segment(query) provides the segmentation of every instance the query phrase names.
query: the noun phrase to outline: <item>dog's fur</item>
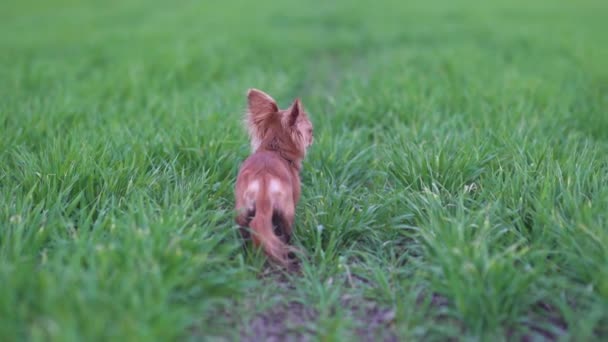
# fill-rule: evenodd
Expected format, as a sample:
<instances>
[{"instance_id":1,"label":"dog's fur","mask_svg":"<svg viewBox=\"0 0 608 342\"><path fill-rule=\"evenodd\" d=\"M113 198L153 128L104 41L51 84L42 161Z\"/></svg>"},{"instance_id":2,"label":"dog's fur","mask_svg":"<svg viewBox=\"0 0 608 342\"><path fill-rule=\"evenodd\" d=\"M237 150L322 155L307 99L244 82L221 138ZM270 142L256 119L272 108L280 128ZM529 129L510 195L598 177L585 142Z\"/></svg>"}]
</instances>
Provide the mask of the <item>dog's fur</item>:
<instances>
[{"instance_id":1,"label":"dog's fur","mask_svg":"<svg viewBox=\"0 0 608 342\"><path fill-rule=\"evenodd\" d=\"M246 116L246 122L249 133L253 153L242 163L236 182L235 192L237 216L236 221L240 226L243 237L248 238L250 233L254 245L261 246L269 257L283 266L288 266L288 252L292 249L289 245L295 217L295 209L299 199L301 190L300 177L301 164L307 149L313 142L313 127L299 99L296 99L288 109L280 110L272 97L257 89L250 89L247 94L248 102L248 110Z\"/></svg>"}]
</instances>

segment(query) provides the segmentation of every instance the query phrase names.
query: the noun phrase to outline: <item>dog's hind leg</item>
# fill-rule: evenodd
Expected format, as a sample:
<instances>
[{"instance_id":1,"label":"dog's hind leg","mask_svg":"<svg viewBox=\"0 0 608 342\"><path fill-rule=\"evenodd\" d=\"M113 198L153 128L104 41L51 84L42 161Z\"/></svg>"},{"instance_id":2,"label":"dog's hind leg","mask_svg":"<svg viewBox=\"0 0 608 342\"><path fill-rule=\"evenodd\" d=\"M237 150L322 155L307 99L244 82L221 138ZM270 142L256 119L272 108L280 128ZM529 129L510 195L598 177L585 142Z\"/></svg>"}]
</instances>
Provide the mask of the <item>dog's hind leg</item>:
<instances>
[{"instance_id":1,"label":"dog's hind leg","mask_svg":"<svg viewBox=\"0 0 608 342\"><path fill-rule=\"evenodd\" d=\"M237 216L235 221L239 226L239 231L242 237L245 241L249 241L251 238L251 234L249 230L249 225L251 221L255 215L255 207L252 209L244 209L240 211Z\"/></svg>"}]
</instances>

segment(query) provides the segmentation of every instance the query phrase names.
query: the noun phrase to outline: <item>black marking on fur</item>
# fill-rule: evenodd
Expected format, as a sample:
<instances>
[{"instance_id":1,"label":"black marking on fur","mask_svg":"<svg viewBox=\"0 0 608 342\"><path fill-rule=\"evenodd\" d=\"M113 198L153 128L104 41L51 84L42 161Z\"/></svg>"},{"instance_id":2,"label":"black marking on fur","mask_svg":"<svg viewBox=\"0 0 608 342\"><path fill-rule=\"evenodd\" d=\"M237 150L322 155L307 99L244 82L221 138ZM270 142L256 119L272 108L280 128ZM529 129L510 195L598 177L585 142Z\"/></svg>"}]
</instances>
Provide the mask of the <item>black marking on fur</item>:
<instances>
[{"instance_id":1,"label":"black marking on fur","mask_svg":"<svg viewBox=\"0 0 608 342\"><path fill-rule=\"evenodd\" d=\"M282 214L274 210L272 218L273 230L276 236L280 238L283 242L289 244L291 236L287 233L287 229L286 229L288 224Z\"/></svg>"}]
</instances>

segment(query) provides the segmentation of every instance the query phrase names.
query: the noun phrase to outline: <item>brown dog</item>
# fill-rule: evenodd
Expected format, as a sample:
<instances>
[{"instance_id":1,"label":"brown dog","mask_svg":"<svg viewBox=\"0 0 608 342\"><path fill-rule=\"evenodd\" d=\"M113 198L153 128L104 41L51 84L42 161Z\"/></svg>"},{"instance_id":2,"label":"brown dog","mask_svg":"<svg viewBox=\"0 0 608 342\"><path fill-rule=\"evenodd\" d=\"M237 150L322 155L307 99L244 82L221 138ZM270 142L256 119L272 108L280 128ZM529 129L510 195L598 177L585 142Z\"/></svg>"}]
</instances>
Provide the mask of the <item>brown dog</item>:
<instances>
[{"instance_id":1,"label":"brown dog","mask_svg":"<svg viewBox=\"0 0 608 342\"><path fill-rule=\"evenodd\" d=\"M299 175L302 161L306 153L306 149L313 144L313 127L298 98L287 110L280 110L272 97L257 89L249 89L248 94L248 109L246 120L253 152L242 164L237 178L235 191L237 215L236 221L246 239L250 234L245 227L249 227L254 245L261 246L269 257L284 266L288 265L289 244L295 217L295 209L300 197L301 187Z\"/></svg>"}]
</instances>

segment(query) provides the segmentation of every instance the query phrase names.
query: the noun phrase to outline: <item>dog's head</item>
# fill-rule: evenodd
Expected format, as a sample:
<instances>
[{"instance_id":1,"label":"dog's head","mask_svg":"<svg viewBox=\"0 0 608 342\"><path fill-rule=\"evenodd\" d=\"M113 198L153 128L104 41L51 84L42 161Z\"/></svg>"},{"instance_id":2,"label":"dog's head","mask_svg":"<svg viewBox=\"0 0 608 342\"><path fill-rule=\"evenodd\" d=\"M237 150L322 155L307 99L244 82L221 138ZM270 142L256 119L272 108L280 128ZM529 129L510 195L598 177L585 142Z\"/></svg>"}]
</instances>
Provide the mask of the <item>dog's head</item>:
<instances>
[{"instance_id":1,"label":"dog's head","mask_svg":"<svg viewBox=\"0 0 608 342\"><path fill-rule=\"evenodd\" d=\"M313 130L313 126L299 99L295 100L290 107L284 110L279 109L274 99L266 93L256 89L250 89L247 94L248 102L248 109L246 117L246 122L250 136L252 149L256 151L265 140L277 138L276 141L293 145L304 156L307 148L312 145L314 139Z\"/></svg>"}]
</instances>

